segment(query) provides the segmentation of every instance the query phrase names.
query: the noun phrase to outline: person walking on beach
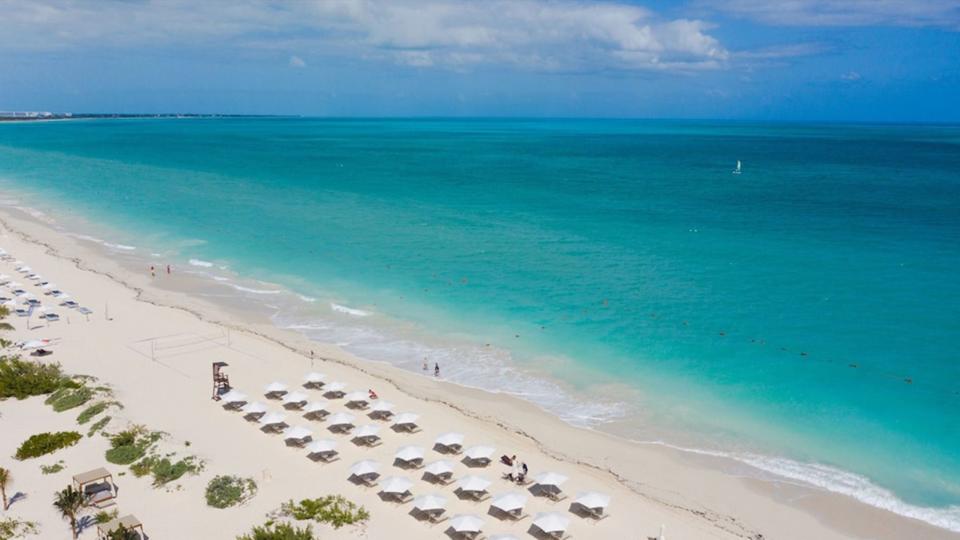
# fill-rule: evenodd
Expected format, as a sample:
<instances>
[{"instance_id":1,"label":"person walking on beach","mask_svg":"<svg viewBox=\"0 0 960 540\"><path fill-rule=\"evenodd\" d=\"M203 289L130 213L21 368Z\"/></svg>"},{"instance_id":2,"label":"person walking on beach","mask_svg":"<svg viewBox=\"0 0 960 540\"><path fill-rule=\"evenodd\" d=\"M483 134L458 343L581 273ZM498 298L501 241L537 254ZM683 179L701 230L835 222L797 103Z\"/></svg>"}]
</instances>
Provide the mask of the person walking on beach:
<instances>
[{"instance_id":1,"label":"person walking on beach","mask_svg":"<svg viewBox=\"0 0 960 540\"><path fill-rule=\"evenodd\" d=\"M171 268L170 264L167 264L166 267L166 272L169 276L171 273Z\"/></svg>"},{"instance_id":2,"label":"person walking on beach","mask_svg":"<svg viewBox=\"0 0 960 540\"><path fill-rule=\"evenodd\" d=\"M440 375L440 368L438 363L435 363L434 372L435 377L439 377Z\"/></svg>"},{"instance_id":3,"label":"person walking on beach","mask_svg":"<svg viewBox=\"0 0 960 540\"><path fill-rule=\"evenodd\" d=\"M150 268L151 277L155 277L155 266L153 265L151 265Z\"/></svg>"}]
</instances>

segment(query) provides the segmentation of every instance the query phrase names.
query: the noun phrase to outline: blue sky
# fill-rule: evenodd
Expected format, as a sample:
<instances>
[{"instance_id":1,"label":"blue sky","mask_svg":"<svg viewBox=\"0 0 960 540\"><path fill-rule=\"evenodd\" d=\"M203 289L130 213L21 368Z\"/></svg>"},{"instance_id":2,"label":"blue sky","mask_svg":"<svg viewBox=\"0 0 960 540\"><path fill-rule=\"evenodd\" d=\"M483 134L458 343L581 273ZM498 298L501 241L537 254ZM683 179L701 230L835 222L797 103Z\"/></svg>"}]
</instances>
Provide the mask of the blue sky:
<instances>
[{"instance_id":1,"label":"blue sky","mask_svg":"<svg viewBox=\"0 0 960 540\"><path fill-rule=\"evenodd\" d=\"M357 116L588 116L757 119L761 120L960 121L960 0L720 0L591 2L584 0L306 0L286 2L245 1L15 1L0 3L0 109L96 112L188 112Z\"/></svg>"}]
</instances>

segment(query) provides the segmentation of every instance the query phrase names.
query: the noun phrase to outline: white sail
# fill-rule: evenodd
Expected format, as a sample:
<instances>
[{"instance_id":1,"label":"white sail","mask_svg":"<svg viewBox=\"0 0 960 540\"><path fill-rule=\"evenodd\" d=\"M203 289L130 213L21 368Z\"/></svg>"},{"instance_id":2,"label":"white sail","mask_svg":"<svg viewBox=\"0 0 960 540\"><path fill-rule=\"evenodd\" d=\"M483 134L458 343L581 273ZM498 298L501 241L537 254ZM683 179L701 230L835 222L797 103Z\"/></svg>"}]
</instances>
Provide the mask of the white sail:
<instances>
[{"instance_id":1,"label":"white sail","mask_svg":"<svg viewBox=\"0 0 960 540\"><path fill-rule=\"evenodd\" d=\"M733 172L733 174L741 174L741 161L739 160L737 160L736 168Z\"/></svg>"}]
</instances>

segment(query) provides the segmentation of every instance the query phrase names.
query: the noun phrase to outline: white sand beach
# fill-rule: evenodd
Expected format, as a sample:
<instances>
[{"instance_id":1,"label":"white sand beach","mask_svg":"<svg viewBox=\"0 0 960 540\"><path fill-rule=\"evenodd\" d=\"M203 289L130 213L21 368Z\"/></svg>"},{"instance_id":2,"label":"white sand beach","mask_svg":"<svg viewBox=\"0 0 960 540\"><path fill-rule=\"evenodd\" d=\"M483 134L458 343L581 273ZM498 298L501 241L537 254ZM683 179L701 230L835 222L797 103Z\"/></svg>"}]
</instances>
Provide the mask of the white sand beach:
<instances>
[{"instance_id":1,"label":"white sand beach","mask_svg":"<svg viewBox=\"0 0 960 540\"><path fill-rule=\"evenodd\" d=\"M55 492L65 487L73 474L106 466L119 488L116 509L139 518L149 539L233 538L260 524L286 500L340 494L371 512L366 524L338 529L313 525L321 538L421 539L446 538L450 520L433 525L412 517L413 503L382 501L379 487L362 486L348 480L350 466L363 459L379 462L381 478L409 478L412 496L439 494L447 499L446 515L475 514L482 518L485 537L508 533L518 538L532 538L534 515L553 511L570 518L566 534L579 539L656 539L663 526L670 539L733 539L956 538L950 532L811 487L741 478L723 471L720 459L689 455L663 447L637 445L601 433L572 427L518 398L455 386L438 379L355 358L332 345L318 344L259 320L242 317L187 293L174 291L170 282L188 277L135 273L35 219L5 209L0 230L0 247L94 311L87 317L68 307L55 307L61 320L47 323L35 317L8 317L15 329L3 336L14 341L56 339L44 362L59 362L67 373L89 375L110 386L124 409L111 411L110 432L138 423L169 434L160 444L162 451L203 460L203 470L160 489L103 459L109 441L98 434L48 456L20 461L11 457L24 439L41 431L88 430L75 422L80 408L56 413L38 397L0 402L0 465L12 471L8 494L24 493L2 516L34 521L40 525L39 538L69 538L68 526L51 504ZM368 447L351 442L352 436L329 432L326 422L311 420L263 395L265 386L277 380L311 401L322 400L323 390L302 388L305 374L321 372L327 381L343 381L346 393L375 391L379 398L394 403L394 413L415 412L418 430L412 433L392 429L391 422L369 418L369 410L348 409L345 399L327 399L330 413L352 413L356 426L377 425L380 444ZM314 440L336 440L339 459L330 463L312 461L303 448L292 447L212 399L211 363L224 361L232 388L286 416L286 424L311 429ZM567 497L557 502L501 478L508 469L496 461L501 454L516 455L530 467L530 477L552 471L570 479L561 486ZM523 519L513 522L491 512L492 497L479 502L457 497L455 481L469 475L487 478L491 497L516 491L526 496ZM241 506L220 510L205 505L204 490L209 480L220 473L253 478L260 488L255 496ZM395 467L395 453L406 446L422 447L426 464L443 459L453 462L453 484L436 486L422 479L423 470ZM464 448L481 444L495 449L488 467L468 467L459 455L444 455L432 449L438 436L450 431L464 434ZM606 518L599 521L570 512L576 494L593 491L611 496ZM63 471L43 475L39 467L63 460ZM0 273L15 274L14 260L0 261ZM80 538L96 537L91 527ZM42 302L57 305L39 293Z\"/></svg>"}]
</instances>

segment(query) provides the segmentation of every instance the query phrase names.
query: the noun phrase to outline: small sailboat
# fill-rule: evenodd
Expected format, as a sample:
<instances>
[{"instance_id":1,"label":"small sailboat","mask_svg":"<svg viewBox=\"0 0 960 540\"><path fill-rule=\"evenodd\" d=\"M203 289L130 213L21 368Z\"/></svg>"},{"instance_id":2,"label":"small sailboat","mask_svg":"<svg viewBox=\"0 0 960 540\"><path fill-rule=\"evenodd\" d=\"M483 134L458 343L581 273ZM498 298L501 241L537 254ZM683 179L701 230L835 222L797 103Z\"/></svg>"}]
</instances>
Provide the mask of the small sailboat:
<instances>
[{"instance_id":1,"label":"small sailboat","mask_svg":"<svg viewBox=\"0 0 960 540\"><path fill-rule=\"evenodd\" d=\"M732 172L732 174L736 175L740 175L742 171L741 168L741 161L737 159L736 167Z\"/></svg>"}]
</instances>

